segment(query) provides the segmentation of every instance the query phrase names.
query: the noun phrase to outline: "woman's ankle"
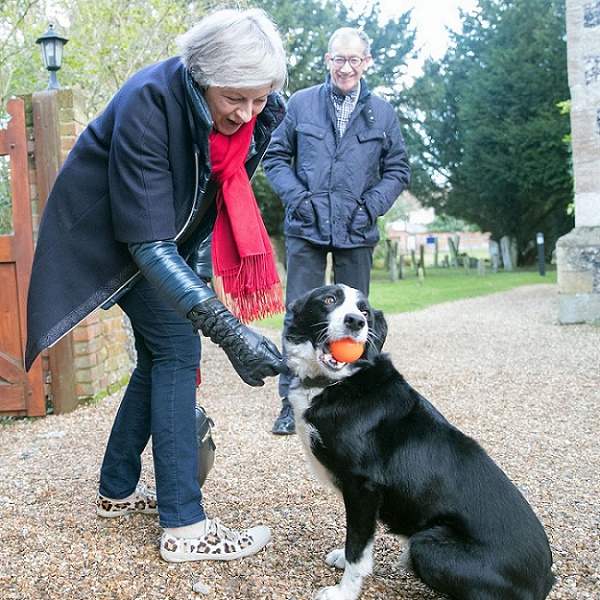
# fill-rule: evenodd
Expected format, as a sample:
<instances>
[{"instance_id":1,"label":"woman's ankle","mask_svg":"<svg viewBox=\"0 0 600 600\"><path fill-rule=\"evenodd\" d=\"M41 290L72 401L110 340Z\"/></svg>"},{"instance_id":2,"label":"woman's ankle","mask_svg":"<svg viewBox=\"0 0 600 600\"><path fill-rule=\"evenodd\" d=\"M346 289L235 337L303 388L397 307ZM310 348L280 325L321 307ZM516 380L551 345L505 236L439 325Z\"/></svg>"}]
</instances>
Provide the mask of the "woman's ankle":
<instances>
[{"instance_id":1,"label":"woman's ankle","mask_svg":"<svg viewBox=\"0 0 600 600\"><path fill-rule=\"evenodd\" d=\"M202 537L206 532L206 528L207 520L206 519L190 525L172 528L164 528L164 531L175 537L180 538L192 539Z\"/></svg>"},{"instance_id":2,"label":"woman's ankle","mask_svg":"<svg viewBox=\"0 0 600 600\"><path fill-rule=\"evenodd\" d=\"M120 504L124 503L133 502L135 499L138 490L134 490L131 494L123 498L118 499L106 496L103 494L99 493L100 496L104 499L115 504Z\"/></svg>"}]
</instances>

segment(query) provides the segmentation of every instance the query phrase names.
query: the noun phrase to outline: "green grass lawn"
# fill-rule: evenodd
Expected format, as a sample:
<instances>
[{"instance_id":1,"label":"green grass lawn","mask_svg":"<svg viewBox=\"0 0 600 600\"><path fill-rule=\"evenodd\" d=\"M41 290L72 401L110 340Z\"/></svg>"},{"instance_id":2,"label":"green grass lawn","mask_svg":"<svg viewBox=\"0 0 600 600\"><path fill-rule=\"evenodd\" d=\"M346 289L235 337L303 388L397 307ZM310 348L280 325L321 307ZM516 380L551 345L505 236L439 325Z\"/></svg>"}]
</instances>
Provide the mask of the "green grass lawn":
<instances>
[{"instance_id":1,"label":"green grass lawn","mask_svg":"<svg viewBox=\"0 0 600 600\"><path fill-rule=\"evenodd\" d=\"M541 276L535 268L521 269L511 272L500 271L495 274L488 271L484 276L478 276L473 269L468 276L462 268L452 269L428 269L422 284L413 273L406 274L405 278L396 282L390 281L388 272L376 269L372 271L370 301L373 306L389 314L419 310L435 304L494 293L525 285L556 283L556 269L547 267L546 276ZM283 315L278 315L258 322L264 326L281 329L283 324Z\"/></svg>"}]
</instances>

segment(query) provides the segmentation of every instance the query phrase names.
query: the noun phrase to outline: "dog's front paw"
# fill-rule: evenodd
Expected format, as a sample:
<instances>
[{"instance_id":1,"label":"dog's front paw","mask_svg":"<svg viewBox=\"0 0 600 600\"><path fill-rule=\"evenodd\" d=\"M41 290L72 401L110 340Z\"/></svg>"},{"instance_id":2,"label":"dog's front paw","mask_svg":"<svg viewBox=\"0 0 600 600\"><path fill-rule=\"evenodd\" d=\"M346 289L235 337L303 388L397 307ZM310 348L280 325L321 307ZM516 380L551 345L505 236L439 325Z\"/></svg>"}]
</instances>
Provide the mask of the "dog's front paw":
<instances>
[{"instance_id":1,"label":"dog's front paw","mask_svg":"<svg viewBox=\"0 0 600 600\"><path fill-rule=\"evenodd\" d=\"M326 556L325 561L328 566L337 568L341 570L345 569L346 565L345 556L345 552L343 548L333 550Z\"/></svg>"},{"instance_id":2,"label":"dog's front paw","mask_svg":"<svg viewBox=\"0 0 600 600\"><path fill-rule=\"evenodd\" d=\"M345 596L343 591L341 591L340 586L336 585L337 586L333 586L325 587L320 589L315 596L315 600L348 600Z\"/></svg>"}]
</instances>

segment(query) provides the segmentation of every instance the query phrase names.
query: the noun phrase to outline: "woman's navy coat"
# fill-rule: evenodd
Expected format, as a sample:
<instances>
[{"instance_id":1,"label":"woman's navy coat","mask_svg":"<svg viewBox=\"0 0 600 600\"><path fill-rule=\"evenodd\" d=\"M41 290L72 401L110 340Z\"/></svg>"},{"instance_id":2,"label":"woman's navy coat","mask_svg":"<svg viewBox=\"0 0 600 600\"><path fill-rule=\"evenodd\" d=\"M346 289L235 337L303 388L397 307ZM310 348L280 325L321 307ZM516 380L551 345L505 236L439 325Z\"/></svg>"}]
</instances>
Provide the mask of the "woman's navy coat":
<instances>
[{"instance_id":1,"label":"woman's navy coat","mask_svg":"<svg viewBox=\"0 0 600 600\"><path fill-rule=\"evenodd\" d=\"M58 175L43 213L34 259L28 301L28 336L25 361L27 370L41 350L51 345L97 308L107 302L135 276L138 270L127 248L127 243L178 239L189 232L191 219L201 203L210 175L208 136L213 123L201 93L191 97L191 81L179 58L172 58L143 69L126 82L99 117L91 122L79 138ZM253 157L246 164L251 175L269 141L270 131L276 123L268 123L265 110L257 122ZM214 205L201 220L193 225L194 233L186 243L189 248L208 236L214 223Z\"/></svg>"}]
</instances>

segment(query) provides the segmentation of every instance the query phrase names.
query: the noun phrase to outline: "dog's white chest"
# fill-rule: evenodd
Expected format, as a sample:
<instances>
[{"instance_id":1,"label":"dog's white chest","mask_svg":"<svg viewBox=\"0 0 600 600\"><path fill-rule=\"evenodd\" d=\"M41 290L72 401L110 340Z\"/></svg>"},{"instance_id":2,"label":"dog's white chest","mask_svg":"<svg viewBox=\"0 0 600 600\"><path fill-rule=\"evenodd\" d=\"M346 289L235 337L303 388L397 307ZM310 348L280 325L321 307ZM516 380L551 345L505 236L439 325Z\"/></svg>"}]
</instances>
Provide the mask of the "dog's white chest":
<instances>
[{"instance_id":1,"label":"dog's white chest","mask_svg":"<svg viewBox=\"0 0 600 600\"><path fill-rule=\"evenodd\" d=\"M318 461L313 452L314 444L320 439L318 431L304 419L304 413L310 405L313 398L322 392L324 388L305 388L299 387L290 389L288 397L294 409L294 412L297 434L301 441L306 456L308 461L310 470L317 480L327 487L329 487L339 494L339 490L335 484L331 472L327 469Z\"/></svg>"}]
</instances>

